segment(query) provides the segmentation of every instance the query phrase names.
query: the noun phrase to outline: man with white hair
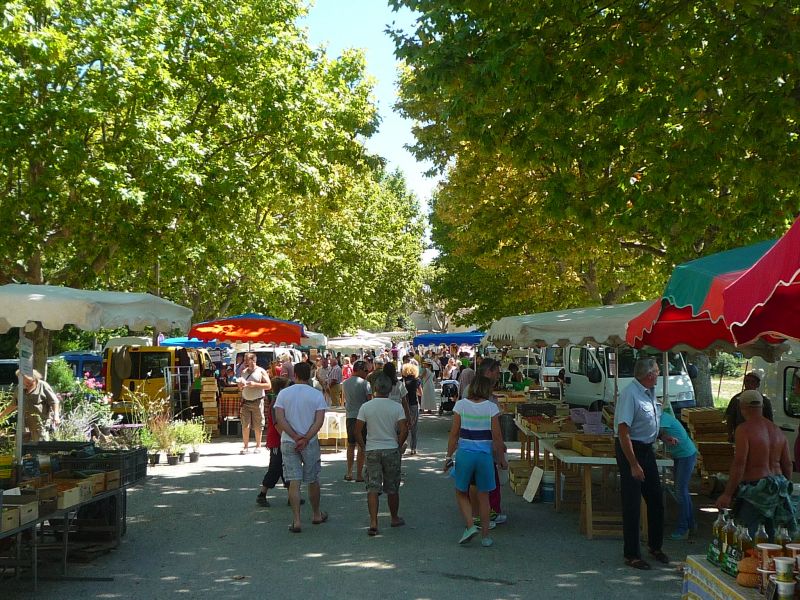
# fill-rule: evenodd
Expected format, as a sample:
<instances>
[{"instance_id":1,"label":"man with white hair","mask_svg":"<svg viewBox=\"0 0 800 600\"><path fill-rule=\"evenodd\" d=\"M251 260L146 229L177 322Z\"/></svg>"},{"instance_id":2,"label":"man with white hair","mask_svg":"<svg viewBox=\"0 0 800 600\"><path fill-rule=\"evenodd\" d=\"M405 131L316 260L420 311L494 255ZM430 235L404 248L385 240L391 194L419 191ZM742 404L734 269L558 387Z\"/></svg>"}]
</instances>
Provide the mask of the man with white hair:
<instances>
[{"instance_id":1,"label":"man with white hair","mask_svg":"<svg viewBox=\"0 0 800 600\"><path fill-rule=\"evenodd\" d=\"M651 566L641 558L640 539L640 504L643 497L647 505L649 555L663 564L669 564L669 558L662 550L664 509L660 476L656 462L654 444L659 437L666 443L673 445L677 443L676 439L660 431L661 406L656 402L655 387L660 372L658 364L651 358L638 359L634 367L634 379L621 393L615 411L614 420L616 460L620 475L625 565L646 571Z\"/></svg>"}]
</instances>

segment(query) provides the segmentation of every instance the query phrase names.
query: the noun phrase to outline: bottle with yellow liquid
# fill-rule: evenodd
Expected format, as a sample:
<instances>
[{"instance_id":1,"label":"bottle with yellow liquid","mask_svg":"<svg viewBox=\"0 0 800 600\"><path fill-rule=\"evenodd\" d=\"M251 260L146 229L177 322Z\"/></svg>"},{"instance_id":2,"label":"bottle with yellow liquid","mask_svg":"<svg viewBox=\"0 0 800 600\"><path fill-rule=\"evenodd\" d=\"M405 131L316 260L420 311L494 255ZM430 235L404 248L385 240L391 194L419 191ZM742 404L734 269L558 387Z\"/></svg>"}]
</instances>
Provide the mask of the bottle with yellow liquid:
<instances>
[{"instance_id":1,"label":"bottle with yellow liquid","mask_svg":"<svg viewBox=\"0 0 800 600\"><path fill-rule=\"evenodd\" d=\"M764 523L761 523L758 528L754 538L754 543L757 547L757 545L763 543L769 543L769 537L765 528Z\"/></svg>"},{"instance_id":2,"label":"bottle with yellow liquid","mask_svg":"<svg viewBox=\"0 0 800 600\"><path fill-rule=\"evenodd\" d=\"M707 559L713 564L719 566L723 539L722 532L726 523L723 511L719 511L717 519L714 522L712 526L712 537L707 550Z\"/></svg>"},{"instance_id":3,"label":"bottle with yellow liquid","mask_svg":"<svg viewBox=\"0 0 800 600\"><path fill-rule=\"evenodd\" d=\"M780 527L776 529L775 540L775 544L783 547L782 551L784 556L792 556L791 549L786 548L786 544L791 543L791 538L786 527Z\"/></svg>"},{"instance_id":4,"label":"bottle with yellow liquid","mask_svg":"<svg viewBox=\"0 0 800 600\"><path fill-rule=\"evenodd\" d=\"M745 558L751 554L754 547L754 541L750 534L748 529L746 526L742 526L739 538L739 550L741 558Z\"/></svg>"},{"instance_id":5,"label":"bottle with yellow liquid","mask_svg":"<svg viewBox=\"0 0 800 600\"><path fill-rule=\"evenodd\" d=\"M723 571L733 576L738 575L736 554L738 550L737 527L730 513L726 514L727 520L722 532L722 545L720 559L720 565Z\"/></svg>"}]
</instances>

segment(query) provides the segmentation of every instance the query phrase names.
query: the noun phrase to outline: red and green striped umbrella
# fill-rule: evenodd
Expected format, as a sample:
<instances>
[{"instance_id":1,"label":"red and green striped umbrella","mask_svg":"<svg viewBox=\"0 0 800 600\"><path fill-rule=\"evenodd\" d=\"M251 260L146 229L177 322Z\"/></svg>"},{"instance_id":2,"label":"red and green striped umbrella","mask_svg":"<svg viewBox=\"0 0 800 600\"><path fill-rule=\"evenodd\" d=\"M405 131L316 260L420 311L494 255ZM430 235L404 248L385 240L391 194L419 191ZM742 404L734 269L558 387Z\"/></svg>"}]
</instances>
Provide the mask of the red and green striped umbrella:
<instances>
[{"instance_id":1,"label":"red and green striped umbrella","mask_svg":"<svg viewBox=\"0 0 800 600\"><path fill-rule=\"evenodd\" d=\"M788 337L797 338L800 334L800 320L794 318L799 289L796 280L800 271L800 227L796 221L787 234L778 241L772 240L707 256L675 267L662 298L628 324L626 341L634 347L650 346L662 350L683 346L701 349L742 350L749 354L774 355L780 348L775 346Z\"/></svg>"}]
</instances>

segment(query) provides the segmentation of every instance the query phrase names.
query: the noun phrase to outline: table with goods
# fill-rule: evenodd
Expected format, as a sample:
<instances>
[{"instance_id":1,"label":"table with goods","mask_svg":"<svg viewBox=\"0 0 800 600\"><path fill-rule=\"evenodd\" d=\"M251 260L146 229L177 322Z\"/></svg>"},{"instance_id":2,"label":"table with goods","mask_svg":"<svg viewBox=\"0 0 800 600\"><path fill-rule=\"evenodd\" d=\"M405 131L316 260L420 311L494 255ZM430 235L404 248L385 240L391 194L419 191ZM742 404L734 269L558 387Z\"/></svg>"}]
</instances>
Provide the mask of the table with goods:
<instances>
[{"instance_id":1,"label":"table with goods","mask_svg":"<svg viewBox=\"0 0 800 600\"><path fill-rule=\"evenodd\" d=\"M743 598L750 599L765 596L770 599L793 600L800 589L796 584L800 562L800 529L790 531L786 524L777 523L771 539L764 524L760 523L753 536L744 524L737 525L729 509L723 509L712 526L712 539L707 548L705 555L689 556L684 567L683 598L710 600L733 598Z\"/></svg>"},{"instance_id":2,"label":"table with goods","mask_svg":"<svg viewBox=\"0 0 800 600\"><path fill-rule=\"evenodd\" d=\"M544 411L538 407L532 410L526 409L518 410L515 422L521 436L521 459L510 466L510 482L515 492L519 493L527 484L528 477L538 468L543 469L541 498L547 501L553 501L555 510L560 511L565 504L573 504L580 510L580 531L589 539L602 536L621 536L621 511L614 484L617 470L612 431L608 425L613 423L613 410L592 412L581 409L572 409L565 415L552 410ZM662 470L673 465L672 459L660 456L656 463ZM598 499L593 488L595 470L600 470ZM567 496L577 492L577 500L570 503ZM643 527L647 523L643 517ZM643 503L643 515L646 508Z\"/></svg>"},{"instance_id":3,"label":"table with goods","mask_svg":"<svg viewBox=\"0 0 800 600\"><path fill-rule=\"evenodd\" d=\"M107 450L96 448L92 442L43 442L24 446L24 457L19 465L12 465L0 494L0 565L12 569L16 577L20 577L23 568L29 568L35 590L39 575L39 558L41 550L57 550L61 557L61 576L66 577L70 553L76 551L75 540L91 541L90 548L101 550L116 547L125 531L127 487L146 477L147 455L145 448ZM12 464L4 455L0 460Z\"/></svg>"}]
</instances>

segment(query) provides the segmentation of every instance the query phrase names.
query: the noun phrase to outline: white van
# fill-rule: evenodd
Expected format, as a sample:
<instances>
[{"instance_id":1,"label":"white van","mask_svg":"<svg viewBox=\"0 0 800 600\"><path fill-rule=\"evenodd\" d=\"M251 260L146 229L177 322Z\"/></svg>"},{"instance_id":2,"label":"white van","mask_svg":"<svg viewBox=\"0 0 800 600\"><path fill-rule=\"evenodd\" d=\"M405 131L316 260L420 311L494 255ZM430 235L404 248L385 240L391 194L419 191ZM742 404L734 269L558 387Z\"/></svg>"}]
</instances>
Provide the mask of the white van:
<instances>
[{"instance_id":1,"label":"white van","mask_svg":"<svg viewBox=\"0 0 800 600\"><path fill-rule=\"evenodd\" d=\"M277 360L285 354L289 354L293 364L301 362L302 358L301 352L295 348L291 347L279 346L263 344L252 344L250 349L237 349L234 354L234 365L238 365L244 359L244 355L250 352L256 355L256 359L257 365L267 370L272 362Z\"/></svg>"},{"instance_id":2,"label":"white van","mask_svg":"<svg viewBox=\"0 0 800 600\"><path fill-rule=\"evenodd\" d=\"M779 425L786 436L789 443L790 458L794 459L794 446L800 421L800 344L796 342L788 342L790 349L781 356L780 360L774 363L768 363L762 359L757 357L752 360L752 367L763 370L764 374L759 390L770 399L772 405L774 422Z\"/></svg>"},{"instance_id":3,"label":"white van","mask_svg":"<svg viewBox=\"0 0 800 600\"><path fill-rule=\"evenodd\" d=\"M548 390L550 397L559 398L561 394L559 380L559 372L564 369L565 353L566 348L558 346L551 346L540 349L540 361L539 380L540 384Z\"/></svg>"},{"instance_id":4,"label":"white van","mask_svg":"<svg viewBox=\"0 0 800 600\"><path fill-rule=\"evenodd\" d=\"M649 357L654 358L664 374L663 355L661 352L638 350L625 346L616 349L605 346L598 347L575 345L569 345L564 348L565 378L564 401L573 406L587 408L591 410L600 410L604 404L614 402L615 384L610 365L616 362L616 371L619 375L617 388L619 393L633 381L634 364L638 358ZM669 397L673 410L677 415L681 409L695 406L694 391L682 353L670 352L668 356L669 367L668 388ZM656 387L656 396L663 399L663 377L659 377Z\"/></svg>"}]
</instances>

